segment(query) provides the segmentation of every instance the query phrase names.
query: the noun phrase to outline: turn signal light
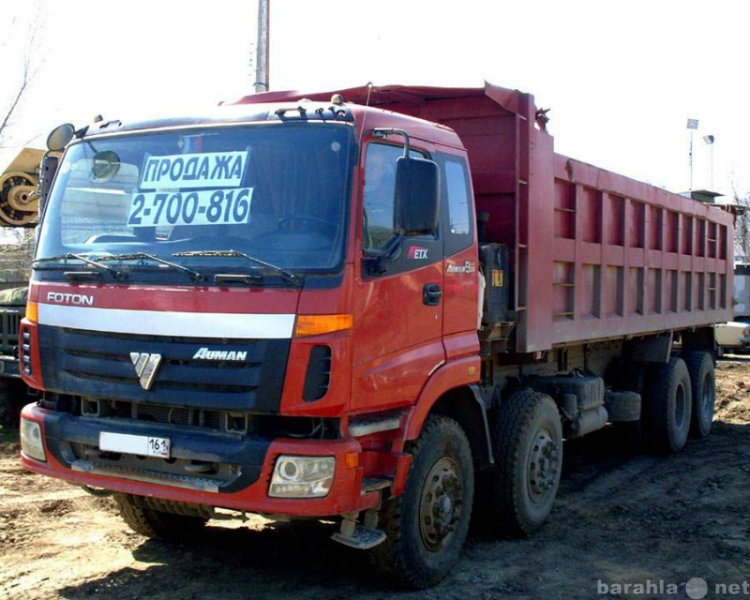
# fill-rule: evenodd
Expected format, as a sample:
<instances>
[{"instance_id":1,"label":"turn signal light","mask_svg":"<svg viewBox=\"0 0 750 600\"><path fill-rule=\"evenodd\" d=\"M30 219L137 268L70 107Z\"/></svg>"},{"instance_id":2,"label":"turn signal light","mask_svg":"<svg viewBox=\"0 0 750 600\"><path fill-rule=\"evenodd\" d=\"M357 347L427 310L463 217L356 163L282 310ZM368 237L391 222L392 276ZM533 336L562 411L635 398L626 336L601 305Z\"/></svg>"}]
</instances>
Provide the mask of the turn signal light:
<instances>
[{"instance_id":1,"label":"turn signal light","mask_svg":"<svg viewBox=\"0 0 750 600\"><path fill-rule=\"evenodd\" d=\"M28 321L34 323L38 323L38 303L34 302L27 302L25 316Z\"/></svg>"},{"instance_id":2,"label":"turn signal light","mask_svg":"<svg viewBox=\"0 0 750 600\"><path fill-rule=\"evenodd\" d=\"M353 326L353 317L349 314L333 314L331 315L299 315L296 322L295 333L295 337L304 337L324 334L351 329Z\"/></svg>"}]
</instances>

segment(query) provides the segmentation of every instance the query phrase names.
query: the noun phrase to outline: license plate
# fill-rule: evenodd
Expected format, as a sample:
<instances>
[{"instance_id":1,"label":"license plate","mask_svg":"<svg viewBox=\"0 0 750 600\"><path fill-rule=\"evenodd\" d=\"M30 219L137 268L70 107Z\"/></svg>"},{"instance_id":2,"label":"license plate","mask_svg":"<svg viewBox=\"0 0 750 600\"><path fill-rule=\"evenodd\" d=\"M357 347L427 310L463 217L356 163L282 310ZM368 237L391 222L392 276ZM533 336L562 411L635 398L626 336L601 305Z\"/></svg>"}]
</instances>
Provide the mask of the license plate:
<instances>
[{"instance_id":1,"label":"license plate","mask_svg":"<svg viewBox=\"0 0 750 600\"><path fill-rule=\"evenodd\" d=\"M165 458L170 458L170 439L166 438L114 433L108 432L100 432L99 441L99 450Z\"/></svg>"}]
</instances>

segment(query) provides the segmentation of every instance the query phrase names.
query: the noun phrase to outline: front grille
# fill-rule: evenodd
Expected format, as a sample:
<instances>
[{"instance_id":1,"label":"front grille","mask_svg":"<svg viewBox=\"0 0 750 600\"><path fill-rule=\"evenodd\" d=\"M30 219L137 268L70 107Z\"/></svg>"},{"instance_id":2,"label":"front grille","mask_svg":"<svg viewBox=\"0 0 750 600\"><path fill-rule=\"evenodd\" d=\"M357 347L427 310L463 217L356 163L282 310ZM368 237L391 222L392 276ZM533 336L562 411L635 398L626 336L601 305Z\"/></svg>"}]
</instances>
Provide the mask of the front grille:
<instances>
[{"instance_id":1,"label":"front grille","mask_svg":"<svg viewBox=\"0 0 750 600\"><path fill-rule=\"evenodd\" d=\"M170 418L188 420L190 415L172 410L175 406L208 410L246 411L270 414L278 413L290 342L286 340L216 340L115 334L40 326L39 340L45 385L50 391L111 400L125 400L144 405L153 405L154 416L161 406L172 411ZM131 356L144 354L161 356L152 383L144 385Z\"/></svg>"},{"instance_id":2,"label":"front grille","mask_svg":"<svg viewBox=\"0 0 750 600\"><path fill-rule=\"evenodd\" d=\"M0 309L0 354L11 355L15 353L15 349L18 344L18 336L20 325L24 310L23 306L14 308L6 308Z\"/></svg>"},{"instance_id":3,"label":"front grille","mask_svg":"<svg viewBox=\"0 0 750 600\"><path fill-rule=\"evenodd\" d=\"M74 405L79 407L74 410L75 414L85 417L130 419L134 420L189 427L197 427L234 433L247 431L247 422L250 417L248 413L234 413L226 411L200 409L200 408L134 403L126 401L105 400L97 398L83 397Z\"/></svg>"},{"instance_id":4,"label":"front grille","mask_svg":"<svg viewBox=\"0 0 750 600\"><path fill-rule=\"evenodd\" d=\"M161 406L156 406L141 404L134 404L134 418L138 420L153 421L177 425L205 427L218 430L222 428L223 416L222 411L196 409L192 408Z\"/></svg>"}]
</instances>

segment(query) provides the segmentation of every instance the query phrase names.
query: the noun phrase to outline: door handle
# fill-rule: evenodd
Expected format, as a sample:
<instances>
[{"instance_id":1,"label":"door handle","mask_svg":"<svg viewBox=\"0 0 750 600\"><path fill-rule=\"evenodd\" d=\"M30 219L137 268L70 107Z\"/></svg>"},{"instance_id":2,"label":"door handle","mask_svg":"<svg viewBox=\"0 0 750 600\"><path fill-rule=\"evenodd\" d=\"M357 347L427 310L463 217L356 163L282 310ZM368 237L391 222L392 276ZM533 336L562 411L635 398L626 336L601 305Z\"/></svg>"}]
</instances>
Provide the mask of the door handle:
<instances>
[{"instance_id":1,"label":"door handle","mask_svg":"<svg viewBox=\"0 0 750 600\"><path fill-rule=\"evenodd\" d=\"M442 297L443 293L439 284L432 283L424 284L423 291L423 304L427 306L435 306L439 305Z\"/></svg>"}]
</instances>

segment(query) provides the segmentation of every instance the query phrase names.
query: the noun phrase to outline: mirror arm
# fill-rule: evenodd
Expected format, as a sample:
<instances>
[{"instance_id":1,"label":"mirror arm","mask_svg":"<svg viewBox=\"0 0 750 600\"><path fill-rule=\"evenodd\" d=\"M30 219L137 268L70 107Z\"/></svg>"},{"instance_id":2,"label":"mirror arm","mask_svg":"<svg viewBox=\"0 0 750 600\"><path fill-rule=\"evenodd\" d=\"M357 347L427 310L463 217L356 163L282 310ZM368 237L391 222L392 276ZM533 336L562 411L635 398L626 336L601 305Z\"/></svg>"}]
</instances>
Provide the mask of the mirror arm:
<instances>
[{"instance_id":1,"label":"mirror arm","mask_svg":"<svg viewBox=\"0 0 750 600\"><path fill-rule=\"evenodd\" d=\"M370 133L374 137L383 139L390 135L399 135L404 137L404 154L403 156L408 158L410 154L410 138L407 132L401 129L387 128L373 128Z\"/></svg>"}]
</instances>

